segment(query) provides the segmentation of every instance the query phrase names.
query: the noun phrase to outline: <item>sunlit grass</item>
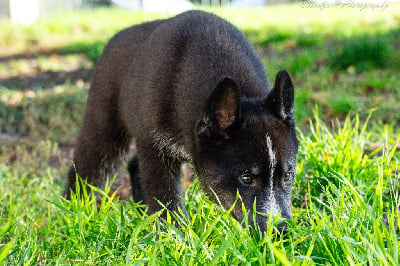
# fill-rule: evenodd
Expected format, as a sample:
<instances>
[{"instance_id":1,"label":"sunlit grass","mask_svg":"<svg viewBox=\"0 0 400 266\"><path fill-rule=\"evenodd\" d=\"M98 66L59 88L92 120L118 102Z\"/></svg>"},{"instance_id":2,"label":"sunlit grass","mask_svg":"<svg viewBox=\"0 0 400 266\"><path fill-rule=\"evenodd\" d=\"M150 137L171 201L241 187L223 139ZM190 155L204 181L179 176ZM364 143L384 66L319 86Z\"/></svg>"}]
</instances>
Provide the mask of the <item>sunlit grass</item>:
<instances>
[{"instance_id":1,"label":"sunlit grass","mask_svg":"<svg viewBox=\"0 0 400 266\"><path fill-rule=\"evenodd\" d=\"M96 189L98 195L102 195L102 200L98 202L82 188L68 201L58 196L60 184L55 183L55 177L58 173L51 170L35 173L26 168L26 175L20 176L8 166L0 166L0 260L7 265L29 262L46 264L61 263L119 264L144 263L191 265L206 264L261 264L276 263L285 265L306 263L339 264L396 264L400 262L398 255L399 249L399 173L396 165L400 156L393 147L385 146L368 155L365 153L369 138L366 126L359 123L357 117L353 117L332 132L317 118L310 136L301 136L298 175L294 188L295 208L293 221L288 224L289 233L280 237L273 229L274 225L270 224L266 233L255 230L246 222L238 222L229 215L230 210L225 210L209 200L200 189L196 180L183 197L188 215L170 213L167 217L175 217L176 224L169 219L163 221L158 213L149 216L145 211L145 206L130 201L123 203L115 199L107 185L105 192Z\"/></svg>"}]
</instances>

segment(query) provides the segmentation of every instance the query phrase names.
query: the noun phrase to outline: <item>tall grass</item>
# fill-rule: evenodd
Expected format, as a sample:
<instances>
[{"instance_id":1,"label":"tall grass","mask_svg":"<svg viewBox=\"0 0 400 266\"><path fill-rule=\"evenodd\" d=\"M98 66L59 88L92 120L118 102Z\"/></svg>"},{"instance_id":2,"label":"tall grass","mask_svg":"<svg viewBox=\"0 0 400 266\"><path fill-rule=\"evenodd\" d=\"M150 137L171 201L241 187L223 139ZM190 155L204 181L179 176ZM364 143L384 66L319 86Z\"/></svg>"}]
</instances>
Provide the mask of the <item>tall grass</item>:
<instances>
[{"instance_id":1,"label":"tall grass","mask_svg":"<svg viewBox=\"0 0 400 266\"><path fill-rule=\"evenodd\" d=\"M64 200L53 187L61 187L53 181L55 173L43 171L40 177L34 172L21 177L8 166L0 165L0 263L9 264L148 264L154 265L175 264L179 265L228 264L265 265L271 263L286 265L330 264L335 265L349 264L394 265L399 263L399 229L400 223L399 204L399 173L397 167L399 156L395 148L384 147L371 153L366 149L370 137L365 124L361 125L356 116L347 118L343 124L331 130L316 117L316 122L311 125L312 132L310 136L300 135L301 142L297 180L294 186L294 219L288 223L288 234L279 236L273 228L277 221L271 221L265 233L251 227L246 221L238 222L230 216L230 210L225 210L209 200L199 188L198 180L194 182L184 196L187 216L168 213L166 221L160 218L160 213L147 215L145 206L131 201L121 202L115 199L108 185L104 191L94 189L103 199L98 203L83 187L71 201Z\"/></svg>"}]
</instances>

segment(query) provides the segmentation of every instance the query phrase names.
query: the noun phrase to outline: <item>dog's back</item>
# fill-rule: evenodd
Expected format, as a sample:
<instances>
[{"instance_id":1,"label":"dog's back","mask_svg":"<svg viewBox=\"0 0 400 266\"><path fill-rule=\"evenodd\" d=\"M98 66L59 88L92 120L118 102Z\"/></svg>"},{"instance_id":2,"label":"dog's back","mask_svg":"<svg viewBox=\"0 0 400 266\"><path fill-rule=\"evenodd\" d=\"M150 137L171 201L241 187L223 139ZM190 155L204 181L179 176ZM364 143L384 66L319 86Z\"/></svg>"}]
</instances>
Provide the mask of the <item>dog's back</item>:
<instances>
[{"instance_id":1,"label":"dog's back","mask_svg":"<svg viewBox=\"0 0 400 266\"><path fill-rule=\"evenodd\" d=\"M182 14L158 24L140 47L133 60L123 85L121 97L122 109L120 114L131 116L125 118L132 127L130 131L141 135L145 127L150 131L156 129L171 130L170 134L189 135L193 133L185 130L192 130L197 122L193 117L200 114L207 98L215 87L216 83L224 77L234 77L243 97L265 97L269 91L267 79L263 66L251 45L243 34L230 24L218 17L201 11L191 11ZM138 104L124 101L124 99L139 99ZM138 127L141 132L135 132ZM149 121L149 117L154 118Z\"/></svg>"}]
</instances>

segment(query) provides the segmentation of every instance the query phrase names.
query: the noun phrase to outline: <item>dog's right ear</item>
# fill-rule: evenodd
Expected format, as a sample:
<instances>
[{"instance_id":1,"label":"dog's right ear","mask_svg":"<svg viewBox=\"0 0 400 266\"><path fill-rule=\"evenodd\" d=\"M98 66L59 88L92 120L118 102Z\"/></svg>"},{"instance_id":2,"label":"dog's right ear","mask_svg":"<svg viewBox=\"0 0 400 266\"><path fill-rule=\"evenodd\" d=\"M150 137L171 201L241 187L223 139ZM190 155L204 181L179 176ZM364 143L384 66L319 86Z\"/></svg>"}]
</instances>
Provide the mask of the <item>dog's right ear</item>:
<instances>
[{"instance_id":1,"label":"dog's right ear","mask_svg":"<svg viewBox=\"0 0 400 266\"><path fill-rule=\"evenodd\" d=\"M240 125L241 118L240 101L240 94L236 84L231 78L225 77L218 83L216 87L207 99L201 118L197 126L196 131L199 136L210 137L214 137L220 139L228 139L236 128Z\"/></svg>"}]
</instances>

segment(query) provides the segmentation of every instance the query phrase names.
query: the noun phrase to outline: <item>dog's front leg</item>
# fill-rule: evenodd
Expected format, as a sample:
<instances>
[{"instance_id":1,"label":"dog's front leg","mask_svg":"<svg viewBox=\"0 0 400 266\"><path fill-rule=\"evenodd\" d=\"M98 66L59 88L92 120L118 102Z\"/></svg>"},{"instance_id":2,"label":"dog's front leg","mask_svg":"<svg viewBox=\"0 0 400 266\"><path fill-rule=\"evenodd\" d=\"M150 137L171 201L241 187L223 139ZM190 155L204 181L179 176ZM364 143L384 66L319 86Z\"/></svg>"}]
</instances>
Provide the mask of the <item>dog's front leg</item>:
<instances>
[{"instance_id":1,"label":"dog's front leg","mask_svg":"<svg viewBox=\"0 0 400 266\"><path fill-rule=\"evenodd\" d=\"M149 213L153 213L161 209L162 207L157 201L157 200L169 208L169 210L177 211L178 207L182 207L180 198L179 173L180 165L161 151L157 150L154 146L152 140L137 140L137 149L139 164L139 172L141 188L144 203L148 205L149 209Z\"/></svg>"}]
</instances>

